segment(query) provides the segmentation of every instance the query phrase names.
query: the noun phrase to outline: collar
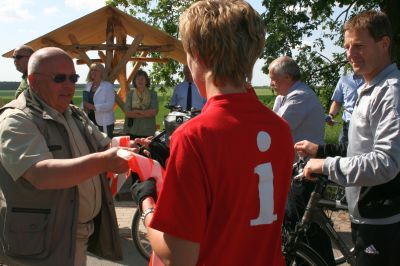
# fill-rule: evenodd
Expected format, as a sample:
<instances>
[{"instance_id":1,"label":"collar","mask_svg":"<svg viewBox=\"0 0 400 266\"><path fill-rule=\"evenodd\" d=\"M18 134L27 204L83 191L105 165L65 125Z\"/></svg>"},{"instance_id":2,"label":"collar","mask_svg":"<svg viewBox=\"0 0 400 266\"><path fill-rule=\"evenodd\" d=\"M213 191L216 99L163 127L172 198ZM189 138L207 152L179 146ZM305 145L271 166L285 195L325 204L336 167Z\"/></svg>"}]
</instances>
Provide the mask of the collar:
<instances>
[{"instance_id":1,"label":"collar","mask_svg":"<svg viewBox=\"0 0 400 266\"><path fill-rule=\"evenodd\" d=\"M370 83L371 84L364 83L364 86L362 86L358 89L358 93L359 95L356 101L356 104L357 106L361 98L364 94L370 90L372 90L378 83L387 78L388 75L394 71L398 70L397 65L394 63L387 65L379 74L374 77Z\"/></svg>"},{"instance_id":2,"label":"collar","mask_svg":"<svg viewBox=\"0 0 400 266\"><path fill-rule=\"evenodd\" d=\"M392 63L387 66L372 79L370 83L367 87L372 87L376 85L376 84L380 82L384 79L392 72L397 70L398 69L396 64L394 63Z\"/></svg>"},{"instance_id":3,"label":"collar","mask_svg":"<svg viewBox=\"0 0 400 266\"><path fill-rule=\"evenodd\" d=\"M283 95L281 96L285 96L284 97L288 95L299 88L300 87L302 86L302 82L298 80L298 81L295 82L288 90L286 94L287 95Z\"/></svg>"},{"instance_id":4,"label":"collar","mask_svg":"<svg viewBox=\"0 0 400 266\"><path fill-rule=\"evenodd\" d=\"M64 115L68 113L70 114L71 112L70 108L66 108L68 109L62 114L57 111L48 105L33 91L29 88L28 91L27 95L26 100L27 105L31 106L36 112L42 113L42 115L43 119L47 119L58 120Z\"/></svg>"}]
</instances>

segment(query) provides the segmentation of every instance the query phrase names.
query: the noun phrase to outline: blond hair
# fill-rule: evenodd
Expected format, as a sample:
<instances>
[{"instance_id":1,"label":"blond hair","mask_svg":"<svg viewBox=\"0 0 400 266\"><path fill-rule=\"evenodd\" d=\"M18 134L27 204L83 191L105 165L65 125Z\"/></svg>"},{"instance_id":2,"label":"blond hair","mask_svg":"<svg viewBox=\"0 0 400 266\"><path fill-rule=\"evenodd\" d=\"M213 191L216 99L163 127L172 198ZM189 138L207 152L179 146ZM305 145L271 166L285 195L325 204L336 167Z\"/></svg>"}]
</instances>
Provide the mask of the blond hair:
<instances>
[{"instance_id":1,"label":"blond hair","mask_svg":"<svg viewBox=\"0 0 400 266\"><path fill-rule=\"evenodd\" d=\"M263 49L265 41L265 32L262 21L259 15L247 2L240 0L204 0L196 2L192 5L181 15L179 28L181 38L185 51L193 57L198 57L207 69L211 70L214 82L217 86L222 85L228 80L234 84L239 86L251 81L254 64L261 53Z\"/></svg>"},{"instance_id":2,"label":"blond hair","mask_svg":"<svg viewBox=\"0 0 400 266\"><path fill-rule=\"evenodd\" d=\"M89 82L93 81L91 77L91 70L99 70L101 73L101 80L104 80L105 76L105 68L103 64L99 63L92 63L89 68L89 71L87 75L86 81Z\"/></svg>"}]
</instances>

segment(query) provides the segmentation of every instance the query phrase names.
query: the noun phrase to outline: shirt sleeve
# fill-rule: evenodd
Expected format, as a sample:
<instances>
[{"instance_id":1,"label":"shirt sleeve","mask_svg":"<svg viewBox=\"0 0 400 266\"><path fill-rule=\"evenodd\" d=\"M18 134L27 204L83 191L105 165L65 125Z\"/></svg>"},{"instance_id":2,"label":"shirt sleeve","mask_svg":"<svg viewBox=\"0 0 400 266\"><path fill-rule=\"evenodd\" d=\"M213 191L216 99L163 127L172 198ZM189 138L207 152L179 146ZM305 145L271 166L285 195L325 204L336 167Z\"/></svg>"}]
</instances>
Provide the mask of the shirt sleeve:
<instances>
[{"instance_id":1,"label":"shirt sleeve","mask_svg":"<svg viewBox=\"0 0 400 266\"><path fill-rule=\"evenodd\" d=\"M4 167L14 180L16 180L21 176L33 165L40 161L54 158L48 148L45 140L35 124L21 111L13 109L15 110L7 110L2 114L6 117L0 121L0 155L1 161Z\"/></svg>"},{"instance_id":2,"label":"shirt sleeve","mask_svg":"<svg viewBox=\"0 0 400 266\"><path fill-rule=\"evenodd\" d=\"M202 166L202 161L201 157L188 138L181 135L174 135L171 145L171 156L168 163L164 184L156 208L155 213L151 222L151 227L158 230L179 238L198 243L201 241L206 228L207 207L208 205L206 183L206 174Z\"/></svg>"},{"instance_id":3,"label":"shirt sleeve","mask_svg":"<svg viewBox=\"0 0 400 266\"><path fill-rule=\"evenodd\" d=\"M344 100L343 85L343 78L344 77L340 78L333 93L331 100L341 104L343 104Z\"/></svg>"}]
</instances>

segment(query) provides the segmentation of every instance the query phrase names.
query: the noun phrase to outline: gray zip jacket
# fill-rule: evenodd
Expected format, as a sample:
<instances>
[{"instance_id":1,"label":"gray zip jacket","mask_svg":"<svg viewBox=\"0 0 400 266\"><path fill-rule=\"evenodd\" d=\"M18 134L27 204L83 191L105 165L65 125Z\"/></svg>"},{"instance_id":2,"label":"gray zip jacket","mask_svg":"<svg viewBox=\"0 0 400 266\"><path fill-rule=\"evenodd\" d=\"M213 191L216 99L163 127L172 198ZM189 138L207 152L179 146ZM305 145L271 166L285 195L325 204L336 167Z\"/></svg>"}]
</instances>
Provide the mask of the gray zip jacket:
<instances>
[{"instance_id":1,"label":"gray zip jacket","mask_svg":"<svg viewBox=\"0 0 400 266\"><path fill-rule=\"evenodd\" d=\"M349 144L346 157L327 157L323 166L323 173L328 175L331 180L346 187L346 195L349 207L349 212L352 222L364 224L390 224L400 221L400 164L400 72L395 64L391 64L381 71L370 83L363 86L359 89L359 97L357 101L350 121L349 136Z\"/></svg>"}]
</instances>

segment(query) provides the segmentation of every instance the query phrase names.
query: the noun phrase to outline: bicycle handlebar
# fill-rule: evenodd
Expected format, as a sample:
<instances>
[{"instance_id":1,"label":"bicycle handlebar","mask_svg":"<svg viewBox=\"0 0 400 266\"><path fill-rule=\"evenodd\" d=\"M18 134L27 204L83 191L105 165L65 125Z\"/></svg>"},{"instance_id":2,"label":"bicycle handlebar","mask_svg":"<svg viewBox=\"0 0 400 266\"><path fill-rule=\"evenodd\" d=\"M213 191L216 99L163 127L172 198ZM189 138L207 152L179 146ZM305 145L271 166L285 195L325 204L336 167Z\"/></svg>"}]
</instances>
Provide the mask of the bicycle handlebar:
<instances>
[{"instance_id":1,"label":"bicycle handlebar","mask_svg":"<svg viewBox=\"0 0 400 266\"><path fill-rule=\"evenodd\" d=\"M296 169L297 170L297 174L293 176L293 180L298 181L302 181L305 179L304 172L305 171L303 171L306 164L306 161L302 159L299 160L299 161L292 165L294 170ZM324 183L329 181L327 176L323 174L320 174L312 173L311 176Z\"/></svg>"},{"instance_id":2,"label":"bicycle handlebar","mask_svg":"<svg viewBox=\"0 0 400 266\"><path fill-rule=\"evenodd\" d=\"M202 110L197 110L192 107L190 110L185 110L182 106L178 105L177 106L175 105L168 104L164 107L172 111L176 111L181 112L187 114L191 116L194 116L200 113L201 111Z\"/></svg>"}]
</instances>

